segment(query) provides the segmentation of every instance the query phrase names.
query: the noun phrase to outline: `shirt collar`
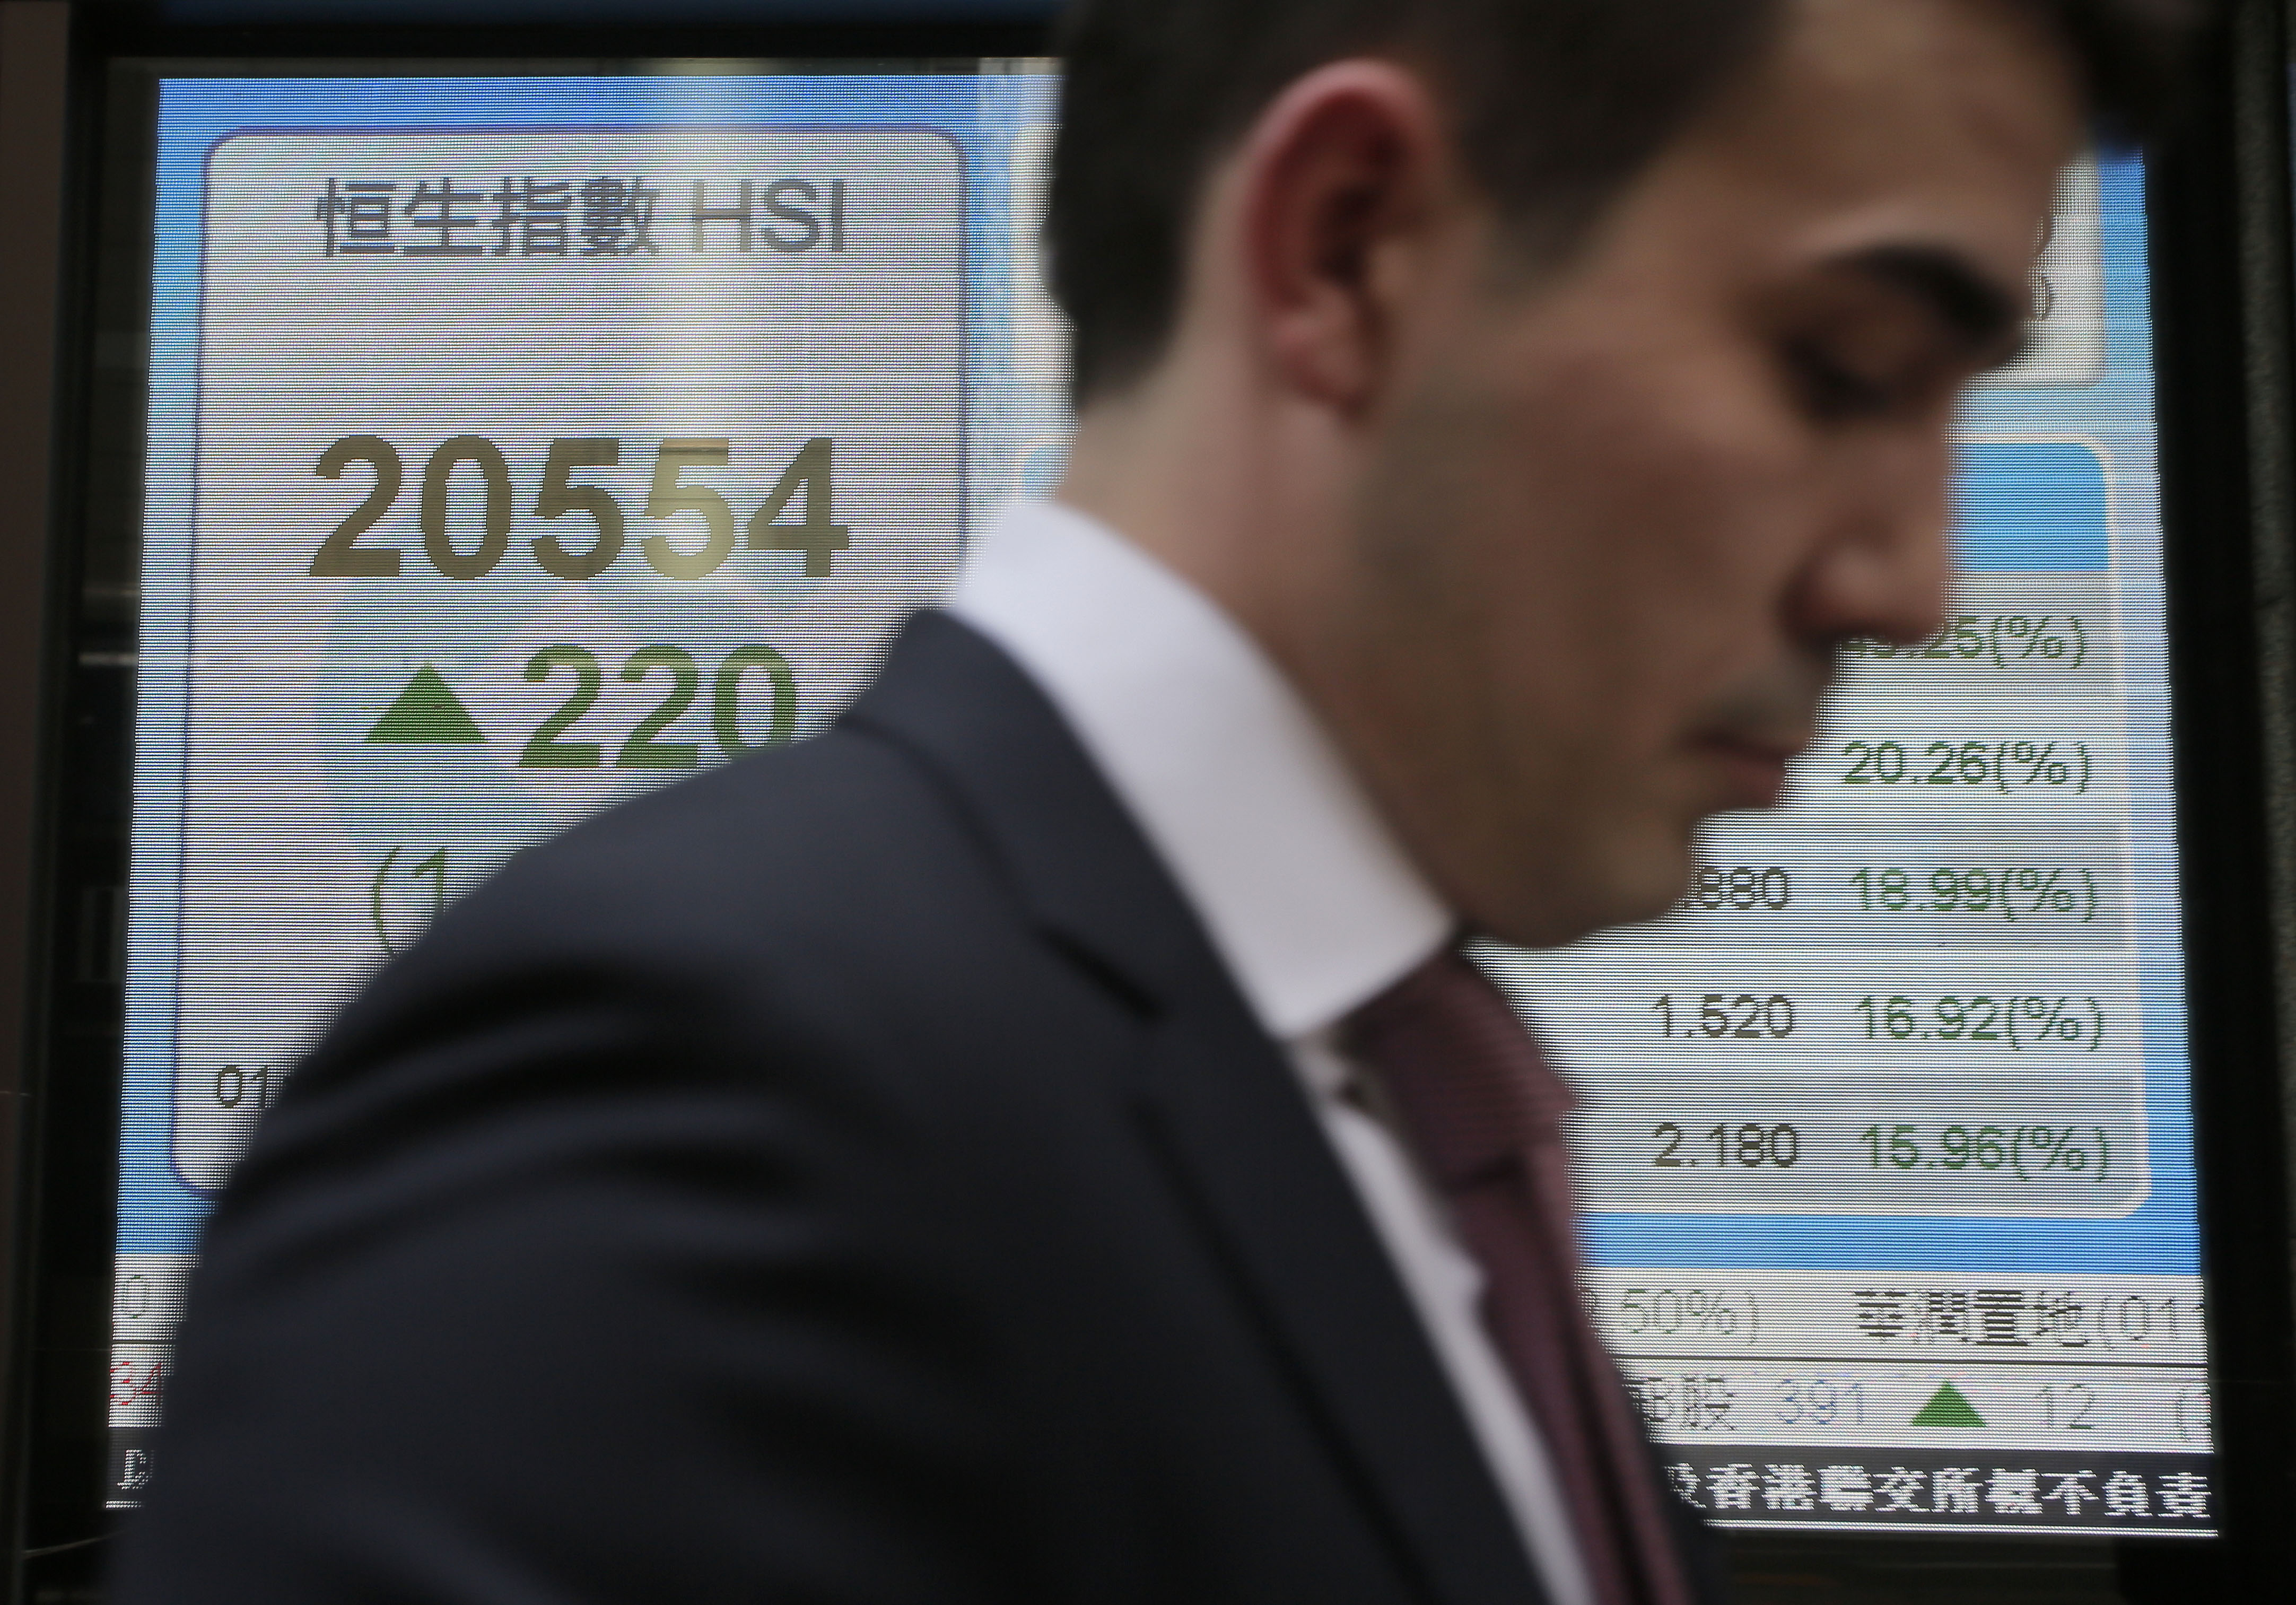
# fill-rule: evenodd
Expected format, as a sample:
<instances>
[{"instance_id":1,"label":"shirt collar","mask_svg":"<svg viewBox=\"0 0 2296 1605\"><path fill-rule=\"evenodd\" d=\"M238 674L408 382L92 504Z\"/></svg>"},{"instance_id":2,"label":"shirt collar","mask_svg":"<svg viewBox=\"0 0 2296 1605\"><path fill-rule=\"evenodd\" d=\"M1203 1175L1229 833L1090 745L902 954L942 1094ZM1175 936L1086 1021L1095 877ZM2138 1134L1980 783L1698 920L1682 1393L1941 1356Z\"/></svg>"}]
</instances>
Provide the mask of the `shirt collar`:
<instances>
[{"instance_id":1,"label":"shirt collar","mask_svg":"<svg viewBox=\"0 0 2296 1605\"><path fill-rule=\"evenodd\" d=\"M1047 693L1148 836L1204 923L1266 1031L1285 1041L1328 1028L1407 972L1446 941L1456 922L1405 856L1301 698L1246 632L1192 585L1103 524L1057 504L1026 500L1006 508L977 541L946 607L1008 651Z\"/></svg>"}]
</instances>

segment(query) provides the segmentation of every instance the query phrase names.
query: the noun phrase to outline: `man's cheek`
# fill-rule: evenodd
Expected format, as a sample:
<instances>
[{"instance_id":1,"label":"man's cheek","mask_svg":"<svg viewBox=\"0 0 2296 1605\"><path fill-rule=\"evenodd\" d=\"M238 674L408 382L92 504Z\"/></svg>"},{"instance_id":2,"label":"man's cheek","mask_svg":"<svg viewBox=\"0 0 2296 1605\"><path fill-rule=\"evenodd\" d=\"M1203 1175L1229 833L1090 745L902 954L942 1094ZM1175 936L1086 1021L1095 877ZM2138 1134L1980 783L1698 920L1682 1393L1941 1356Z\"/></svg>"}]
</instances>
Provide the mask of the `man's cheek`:
<instances>
[{"instance_id":1,"label":"man's cheek","mask_svg":"<svg viewBox=\"0 0 2296 1605\"><path fill-rule=\"evenodd\" d=\"M1675 596L1662 617L1654 617L1642 648L1652 685L1649 697L1677 735L1686 731L1718 698L1757 676L1775 653L1775 635L1765 609L1717 584Z\"/></svg>"}]
</instances>

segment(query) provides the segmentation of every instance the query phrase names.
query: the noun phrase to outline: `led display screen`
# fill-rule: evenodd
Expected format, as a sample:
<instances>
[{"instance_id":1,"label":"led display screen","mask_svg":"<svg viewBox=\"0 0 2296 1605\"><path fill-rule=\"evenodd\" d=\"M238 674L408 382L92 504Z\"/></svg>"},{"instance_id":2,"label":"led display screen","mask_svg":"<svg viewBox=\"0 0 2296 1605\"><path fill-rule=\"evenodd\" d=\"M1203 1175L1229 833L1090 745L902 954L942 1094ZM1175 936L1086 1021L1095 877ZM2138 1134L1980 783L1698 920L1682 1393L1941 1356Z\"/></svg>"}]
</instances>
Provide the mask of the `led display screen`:
<instances>
[{"instance_id":1,"label":"led display screen","mask_svg":"<svg viewBox=\"0 0 2296 1605\"><path fill-rule=\"evenodd\" d=\"M1057 84L1041 63L983 62L974 71L654 71L611 77L165 77L160 86L113 1396L113 1499L137 1499L197 1229L250 1126L335 1003L517 848L642 789L819 729L858 691L890 631L947 585L986 513L1058 478L1064 430L1062 329L1039 285L1035 232ZM1965 406L1956 505L1960 577L1949 626L1914 647L1860 646L1784 812L1715 824L1694 886L1667 919L1554 953L1482 955L1538 1021L1581 1095L1573 1135L1596 1308L1684 1494L1724 1524L2207 1535L2214 1517L2182 986L2140 170L2131 158L2095 158L2069 172L2038 281L2031 350Z\"/></svg>"}]
</instances>

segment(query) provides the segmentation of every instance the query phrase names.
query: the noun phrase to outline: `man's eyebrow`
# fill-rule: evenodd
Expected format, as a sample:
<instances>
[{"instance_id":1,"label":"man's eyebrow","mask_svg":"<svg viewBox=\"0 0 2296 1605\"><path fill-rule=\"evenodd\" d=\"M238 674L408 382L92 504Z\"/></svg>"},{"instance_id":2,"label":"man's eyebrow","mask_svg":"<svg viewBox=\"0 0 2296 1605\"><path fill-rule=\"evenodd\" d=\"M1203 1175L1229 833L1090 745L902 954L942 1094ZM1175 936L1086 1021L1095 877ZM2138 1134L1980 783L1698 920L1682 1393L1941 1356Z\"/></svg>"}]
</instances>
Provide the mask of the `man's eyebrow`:
<instances>
[{"instance_id":1,"label":"man's eyebrow","mask_svg":"<svg viewBox=\"0 0 2296 1605\"><path fill-rule=\"evenodd\" d=\"M1931 245L1897 244L1874 247L1844 258L1841 266L1909 293L1924 303L1975 352L1989 362L2006 361L2018 352L2028 310L2028 300L1953 249Z\"/></svg>"}]
</instances>

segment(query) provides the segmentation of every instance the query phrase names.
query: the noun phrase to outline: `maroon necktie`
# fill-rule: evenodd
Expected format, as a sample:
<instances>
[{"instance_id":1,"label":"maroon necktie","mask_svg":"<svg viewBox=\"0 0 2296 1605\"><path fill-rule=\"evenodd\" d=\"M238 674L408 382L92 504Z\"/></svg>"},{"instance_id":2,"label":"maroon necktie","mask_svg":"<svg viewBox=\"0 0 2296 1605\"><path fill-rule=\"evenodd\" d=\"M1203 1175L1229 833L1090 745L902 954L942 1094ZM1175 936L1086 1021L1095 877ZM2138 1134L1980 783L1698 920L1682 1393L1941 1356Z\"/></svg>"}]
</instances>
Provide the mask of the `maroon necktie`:
<instances>
[{"instance_id":1,"label":"maroon necktie","mask_svg":"<svg viewBox=\"0 0 2296 1605\"><path fill-rule=\"evenodd\" d=\"M1668 1496L1649 1470L1635 1408L1585 1310L1578 1287L1572 1207L1559 1124L1570 1094L1504 997L1476 966L1447 949L1349 1017L1344 1038L1348 1052L1379 1080L1413 1148L1448 1203L1458 1232L1484 1274L1483 1319L1538 1428L1561 1483L1599 1605L1688 1605L1691 1600L1661 1501Z\"/></svg>"}]
</instances>

